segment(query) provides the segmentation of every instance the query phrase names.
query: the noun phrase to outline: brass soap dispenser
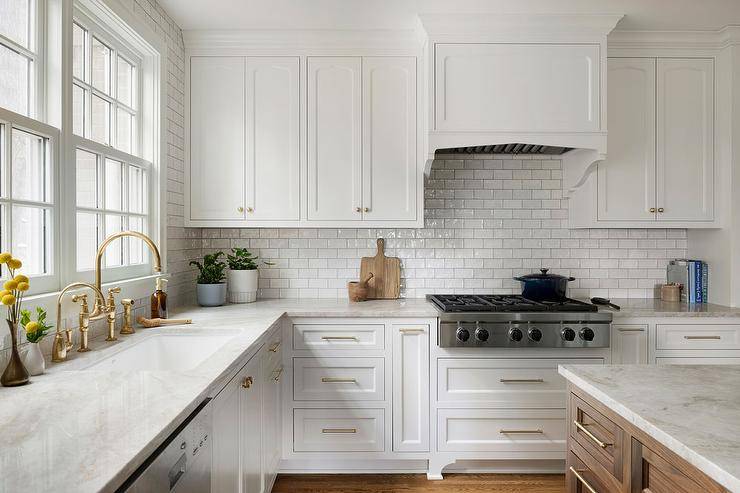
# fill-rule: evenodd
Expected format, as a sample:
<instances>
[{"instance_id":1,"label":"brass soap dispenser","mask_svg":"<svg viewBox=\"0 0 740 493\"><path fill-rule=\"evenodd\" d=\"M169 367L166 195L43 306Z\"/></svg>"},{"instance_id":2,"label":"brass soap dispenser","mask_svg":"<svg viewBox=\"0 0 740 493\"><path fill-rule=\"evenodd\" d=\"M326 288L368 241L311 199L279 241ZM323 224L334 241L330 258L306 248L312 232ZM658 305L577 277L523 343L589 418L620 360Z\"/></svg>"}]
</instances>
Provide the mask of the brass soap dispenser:
<instances>
[{"instance_id":1,"label":"brass soap dispenser","mask_svg":"<svg viewBox=\"0 0 740 493\"><path fill-rule=\"evenodd\" d=\"M168 318L167 307L167 295L164 289L164 285L168 280L162 277L157 277L156 282L156 290L151 296L151 319L159 318L164 319Z\"/></svg>"}]
</instances>

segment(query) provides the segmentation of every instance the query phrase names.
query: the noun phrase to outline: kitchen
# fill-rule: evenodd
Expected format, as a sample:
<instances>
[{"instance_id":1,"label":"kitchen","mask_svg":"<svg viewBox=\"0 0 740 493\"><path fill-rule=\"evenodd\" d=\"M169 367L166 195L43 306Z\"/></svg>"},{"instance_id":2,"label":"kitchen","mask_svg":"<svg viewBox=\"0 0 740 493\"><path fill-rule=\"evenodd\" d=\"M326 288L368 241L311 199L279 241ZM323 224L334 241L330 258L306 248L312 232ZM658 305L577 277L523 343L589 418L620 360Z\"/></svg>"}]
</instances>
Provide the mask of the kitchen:
<instances>
[{"instance_id":1,"label":"kitchen","mask_svg":"<svg viewBox=\"0 0 740 493\"><path fill-rule=\"evenodd\" d=\"M740 9L732 2L508 2L304 2L210 2L154 0L3 0L0 4L0 251L9 329L0 340L0 491L475 491L740 491L736 365L740 364L740 281L736 190Z\"/></svg>"}]
</instances>

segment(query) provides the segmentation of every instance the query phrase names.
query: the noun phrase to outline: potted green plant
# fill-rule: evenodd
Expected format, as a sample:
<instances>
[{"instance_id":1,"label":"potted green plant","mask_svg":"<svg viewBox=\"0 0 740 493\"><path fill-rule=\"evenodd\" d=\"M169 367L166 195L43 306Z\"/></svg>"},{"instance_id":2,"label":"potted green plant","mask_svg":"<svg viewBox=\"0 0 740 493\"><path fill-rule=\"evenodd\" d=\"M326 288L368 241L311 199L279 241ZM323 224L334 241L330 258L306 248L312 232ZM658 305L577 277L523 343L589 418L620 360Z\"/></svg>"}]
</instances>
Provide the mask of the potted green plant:
<instances>
[{"instance_id":1,"label":"potted green plant","mask_svg":"<svg viewBox=\"0 0 740 493\"><path fill-rule=\"evenodd\" d=\"M189 265L194 265L198 268L199 272L197 280L197 300L199 305L204 307L219 306L223 305L226 300L226 284L224 281L226 264L219 259L224 253L220 251L215 253L205 255L202 263L198 261L191 261Z\"/></svg>"},{"instance_id":2,"label":"potted green plant","mask_svg":"<svg viewBox=\"0 0 740 493\"><path fill-rule=\"evenodd\" d=\"M45 361L39 343L53 327L46 322L47 313L42 307L36 307L36 320L31 320L31 314L29 310L22 310L20 322L25 331L27 340L30 344L24 358L24 364L29 373L33 376L43 374L45 370Z\"/></svg>"},{"instance_id":3,"label":"potted green plant","mask_svg":"<svg viewBox=\"0 0 740 493\"><path fill-rule=\"evenodd\" d=\"M243 303L254 302L257 296L259 275L258 266L258 261L259 257L255 256L245 248L232 248L232 254L227 254L227 259L229 270L227 274L228 294L229 302L234 303ZM261 262L266 265L273 265L271 262Z\"/></svg>"}]
</instances>

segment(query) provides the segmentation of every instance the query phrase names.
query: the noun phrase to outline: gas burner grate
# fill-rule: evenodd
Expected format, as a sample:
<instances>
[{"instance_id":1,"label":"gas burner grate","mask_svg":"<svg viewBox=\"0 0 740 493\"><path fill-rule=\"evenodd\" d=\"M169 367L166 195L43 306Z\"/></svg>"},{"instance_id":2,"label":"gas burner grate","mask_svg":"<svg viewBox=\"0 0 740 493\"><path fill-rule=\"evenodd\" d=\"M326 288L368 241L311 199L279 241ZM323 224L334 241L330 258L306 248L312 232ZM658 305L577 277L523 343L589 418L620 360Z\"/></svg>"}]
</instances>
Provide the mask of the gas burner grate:
<instances>
[{"instance_id":1,"label":"gas burner grate","mask_svg":"<svg viewBox=\"0 0 740 493\"><path fill-rule=\"evenodd\" d=\"M520 295L428 295L426 298L445 312L566 312L598 312L598 307L591 304L567 298L561 301L549 302L538 302L525 298Z\"/></svg>"}]
</instances>

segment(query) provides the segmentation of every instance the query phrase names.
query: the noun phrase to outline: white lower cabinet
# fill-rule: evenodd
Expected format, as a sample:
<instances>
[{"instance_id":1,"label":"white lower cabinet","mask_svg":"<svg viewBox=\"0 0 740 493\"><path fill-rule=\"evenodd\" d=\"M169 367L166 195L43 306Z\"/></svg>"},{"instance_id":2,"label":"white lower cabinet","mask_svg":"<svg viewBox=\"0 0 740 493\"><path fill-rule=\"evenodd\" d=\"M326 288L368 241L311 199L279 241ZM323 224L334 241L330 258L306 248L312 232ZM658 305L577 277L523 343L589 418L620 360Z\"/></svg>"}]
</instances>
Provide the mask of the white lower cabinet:
<instances>
[{"instance_id":1,"label":"white lower cabinet","mask_svg":"<svg viewBox=\"0 0 740 493\"><path fill-rule=\"evenodd\" d=\"M391 326L393 345L393 450L397 452L428 452L429 445L429 325L395 324Z\"/></svg>"},{"instance_id":2,"label":"white lower cabinet","mask_svg":"<svg viewBox=\"0 0 740 493\"><path fill-rule=\"evenodd\" d=\"M280 388L280 359L267 357L267 351L264 347L248 361L221 391L213 398L213 460L211 485L213 493L261 493L270 491L278 468L281 454Z\"/></svg>"},{"instance_id":3,"label":"white lower cabinet","mask_svg":"<svg viewBox=\"0 0 740 493\"><path fill-rule=\"evenodd\" d=\"M620 325L614 324L611 331L612 337L612 364L648 364L648 326L636 324L634 325Z\"/></svg>"},{"instance_id":4,"label":"white lower cabinet","mask_svg":"<svg viewBox=\"0 0 740 493\"><path fill-rule=\"evenodd\" d=\"M294 452L384 452L384 409L343 409L294 409Z\"/></svg>"}]
</instances>

